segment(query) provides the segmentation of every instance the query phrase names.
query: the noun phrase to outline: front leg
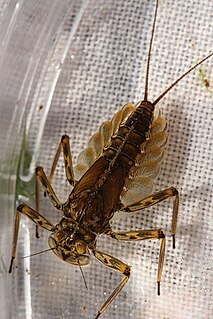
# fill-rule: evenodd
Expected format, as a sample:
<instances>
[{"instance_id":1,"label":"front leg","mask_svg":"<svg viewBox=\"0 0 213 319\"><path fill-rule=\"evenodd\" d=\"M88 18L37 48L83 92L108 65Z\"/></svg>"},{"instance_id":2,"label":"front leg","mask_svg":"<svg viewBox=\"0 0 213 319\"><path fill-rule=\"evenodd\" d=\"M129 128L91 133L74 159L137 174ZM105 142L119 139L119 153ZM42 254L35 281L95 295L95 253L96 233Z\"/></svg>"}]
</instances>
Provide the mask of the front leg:
<instances>
[{"instance_id":1,"label":"front leg","mask_svg":"<svg viewBox=\"0 0 213 319\"><path fill-rule=\"evenodd\" d=\"M160 229L156 229L152 230L136 230L124 232L116 232L116 233L111 230L110 230L105 234L113 238L118 240L129 241L146 240L159 239L160 241L160 250L158 263L157 280L157 292L159 296L160 294L160 285L162 274L164 261L165 253L165 236L162 230Z\"/></svg>"},{"instance_id":2,"label":"front leg","mask_svg":"<svg viewBox=\"0 0 213 319\"><path fill-rule=\"evenodd\" d=\"M36 225L37 226L52 232L54 232L55 228L55 226L44 217L35 210L34 210L29 206L25 204L20 204L17 208L16 214L14 231L13 236L12 251L10 264L9 269L9 273L11 273L14 260L16 256L16 252L18 237L20 220L20 216L21 212L23 214L32 220Z\"/></svg>"},{"instance_id":3,"label":"front leg","mask_svg":"<svg viewBox=\"0 0 213 319\"><path fill-rule=\"evenodd\" d=\"M100 251L96 250L96 248L93 248L92 251L95 257L106 266L124 275L124 277L108 298L104 303L99 310L97 315L95 319L99 318L100 316L106 309L109 305L115 298L127 282L130 276L130 266L127 265L121 261L112 256L111 256Z\"/></svg>"}]
</instances>

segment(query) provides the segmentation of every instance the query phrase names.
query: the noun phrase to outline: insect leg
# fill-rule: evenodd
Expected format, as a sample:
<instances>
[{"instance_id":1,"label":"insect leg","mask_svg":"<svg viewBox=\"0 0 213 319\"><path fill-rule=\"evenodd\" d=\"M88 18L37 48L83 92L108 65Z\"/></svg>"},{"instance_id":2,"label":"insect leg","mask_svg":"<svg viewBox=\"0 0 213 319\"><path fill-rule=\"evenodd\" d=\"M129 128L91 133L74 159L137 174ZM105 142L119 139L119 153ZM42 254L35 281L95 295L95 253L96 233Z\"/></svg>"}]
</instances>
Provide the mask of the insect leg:
<instances>
[{"instance_id":1,"label":"insect leg","mask_svg":"<svg viewBox=\"0 0 213 319\"><path fill-rule=\"evenodd\" d=\"M127 282L130 276L130 266L127 265L114 257L104 253L93 248L92 251L95 257L106 266L124 275L125 276L111 294L101 307L98 312L97 316L94 318L97 319L104 312L109 305L115 298Z\"/></svg>"},{"instance_id":2,"label":"insect leg","mask_svg":"<svg viewBox=\"0 0 213 319\"><path fill-rule=\"evenodd\" d=\"M69 183L70 183L73 187L75 183L74 178L74 173L73 169L71 152L70 148L69 137L68 135L63 135L60 142L54 158L50 173L48 177L48 178L51 184L52 180L60 154L63 152L65 167L66 176Z\"/></svg>"},{"instance_id":3,"label":"insect leg","mask_svg":"<svg viewBox=\"0 0 213 319\"><path fill-rule=\"evenodd\" d=\"M41 180L41 182L46 189L46 186L52 183L52 181L57 164L61 153L62 151L64 156L65 170L67 179L72 186L74 186L75 181L74 180L74 174L73 170L72 159L69 141L69 137L67 135L63 135L57 149L48 178L45 176L45 183L43 184ZM36 208L39 208L39 200L38 181L38 177L36 180ZM46 190L45 194L48 193ZM48 183L46 180L48 179ZM36 175L38 175L37 172ZM39 209L36 210L39 211Z\"/></svg>"},{"instance_id":4,"label":"insect leg","mask_svg":"<svg viewBox=\"0 0 213 319\"><path fill-rule=\"evenodd\" d=\"M49 197L53 204L57 209L61 209L61 204L53 190L51 184L57 164L61 153L62 151L64 156L65 170L67 179L72 186L74 186L75 180L74 182L74 177L71 153L69 139L68 135L63 135L59 144L54 158L49 176L47 177L43 170L43 168L39 167L36 170L36 210L39 211L39 185L38 181L40 181L44 187L45 189L45 196L47 193ZM39 237L38 226L36 226L36 235L37 239Z\"/></svg>"},{"instance_id":5,"label":"insect leg","mask_svg":"<svg viewBox=\"0 0 213 319\"><path fill-rule=\"evenodd\" d=\"M38 226L50 231L54 231L55 227L54 225L49 222L46 218L41 215L35 210L32 209L32 208L25 204L22 204L17 207L15 222L14 232L13 237L12 250L11 263L10 261L9 273L13 272L12 271L12 266L16 255L16 251L18 236L20 220L20 213L21 213L27 216Z\"/></svg>"},{"instance_id":6,"label":"insect leg","mask_svg":"<svg viewBox=\"0 0 213 319\"><path fill-rule=\"evenodd\" d=\"M37 167L35 171L36 177L36 210L38 213L39 209L39 183L40 181L45 190L45 194L47 194L51 201L54 207L58 209L58 210L62 210L62 204L55 193L50 183L50 182L43 169L40 165L39 167ZM39 238L39 234L38 225L36 225L36 237Z\"/></svg>"},{"instance_id":7,"label":"insect leg","mask_svg":"<svg viewBox=\"0 0 213 319\"><path fill-rule=\"evenodd\" d=\"M157 290L158 295L160 295L160 284L161 280L164 261L165 251L165 236L162 230L160 229L155 229L153 230L136 230L124 232L118 232L114 233L111 229L108 233L105 234L107 235L118 240L130 241L139 240L144 240L159 239L160 241L160 250L158 263L157 280L158 289Z\"/></svg>"},{"instance_id":8,"label":"insect leg","mask_svg":"<svg viewBox=\"0 0 213 319\"><path fill-rule=\"evenodd\" d=\"M179 194L176 188L172 187L169 188L158 192L157 192L147 197L136 203L132 204L128 206L124 206L119 210L127 212L132 212L147 208L160 202L168 198L173 197L174 197L173 207L172 220L171 230L171 234L173 238L173 248L175 248L175 238L177 222L178 213L179 201Z\"/></svg>"},{"instance_id":9,"label":"insect leg","mask_svg":"<svg viewBox=\"0 0 213 319\"><path fill-rule=\"evenodd\" d=\"M42 167L40 166L36 168L36 176L43 186L45 190L45 191L50 199L55 208L59 209L57 210L62 210L62 204L55 193ZM37 191L38 193L38 190Z\"/></svg>"}]
</instances>

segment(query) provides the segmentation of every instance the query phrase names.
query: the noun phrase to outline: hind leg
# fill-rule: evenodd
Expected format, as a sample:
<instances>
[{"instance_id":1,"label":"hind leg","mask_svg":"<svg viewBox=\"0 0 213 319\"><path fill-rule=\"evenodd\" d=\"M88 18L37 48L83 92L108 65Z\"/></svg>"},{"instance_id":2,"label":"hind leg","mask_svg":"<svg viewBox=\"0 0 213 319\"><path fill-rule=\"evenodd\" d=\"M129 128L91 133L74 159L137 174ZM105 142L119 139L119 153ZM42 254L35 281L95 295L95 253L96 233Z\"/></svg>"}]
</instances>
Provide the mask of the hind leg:
<instances>
[{"instance_id":1,"label":"hind leg","mask_svg":"<svg viewBox=\"0 0 213 319\"><path fill-rule=\"evenodd\" d=\"M128 206L123 206L119 209L122 211L129 212L136 212L142 209L149 207L167 199L168 198L174 198L173 205L172 221L171 230L171 234L173 238L173 248L175 248L175 238L177 222L179 203L179 194L176 188L172 187L169 188L155 193L154 193L138 202L130 205Z\"/></svg>"}]
</instances>

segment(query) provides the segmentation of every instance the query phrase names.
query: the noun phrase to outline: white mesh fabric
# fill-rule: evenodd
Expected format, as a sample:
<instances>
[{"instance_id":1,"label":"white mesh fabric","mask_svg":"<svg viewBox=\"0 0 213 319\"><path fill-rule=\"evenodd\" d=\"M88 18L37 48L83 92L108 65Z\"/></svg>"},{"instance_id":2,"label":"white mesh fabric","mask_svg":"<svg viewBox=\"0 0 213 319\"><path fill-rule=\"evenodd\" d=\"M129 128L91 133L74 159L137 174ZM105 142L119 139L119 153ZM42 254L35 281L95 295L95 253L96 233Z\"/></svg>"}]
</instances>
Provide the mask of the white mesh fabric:
<instances>
[{"instance_id":1,"label":"white mesh fabric","mask_svg":"<svg viewBox=\"0 0 213 319\"><path fill-rule=\"evenodd\" d=\"M212 89L212 59L200 66L210 83L209 92L199 78L198 73L193 72L188 76L158 104L169 123L169 139L166 153L156 191L175 185L180 192L180 211L178 220L176 250L172 249L170 234L172 199L147 210L113 222L114 230L162 228L168 236L160 297L156 293L156 279L159 245L158 241L130 243L117 241L103 237L98 240L98 248L132 266L132 272L129 282L101 318L168 319L194 318L205 319L212 317L212 227L212 140L213 136ZM136 102L143 97L147 49L156 1L135 0L125 1L92 1L70 1L70 13L65 20L56 44L53 60L59 62L68 38L73 33L63 64L59 65L60 73L55 89L40 146L39 163L48 173L61 135L67 133L70 137L74 162L78 154L85 146L92 133L96 131L99 125L127 102ZM86 290L79 270L59 260L50 251L30 259L17 261L16 277L18 281L18 301L16 318L51 319L64 318L94 318L99 308L109 295L122 277L91 258L91 265L84 270L89 291ZM182 73L211 50L212 36L212 18L213 6L210 0L176 1L164 0L160 1L150 70L149 99L153 100ZM34 225L23 217L18 246L18 256L26 255L26 238L31 242L30 253L37 252L47 248L48 231L40 230L40 239L34 239ZM56 193L63 202L71 190L65 178L62 157L53 182ZM52 206L48 198L43 198L41 205L41 213L55 224L61 216ZM40 105L52 84L51 73L47 71L43 83L43 89L39 97ZM36 117L33 117L29 140L33 143L37 135ZM31 298L32 314L27 318L25 306L27 296ZM46 108L44 104L39 113L41 117ZM30 265L30 280L25 268ZM27 281L29 288L25 291Z\"/></svg>"}]
</instances>

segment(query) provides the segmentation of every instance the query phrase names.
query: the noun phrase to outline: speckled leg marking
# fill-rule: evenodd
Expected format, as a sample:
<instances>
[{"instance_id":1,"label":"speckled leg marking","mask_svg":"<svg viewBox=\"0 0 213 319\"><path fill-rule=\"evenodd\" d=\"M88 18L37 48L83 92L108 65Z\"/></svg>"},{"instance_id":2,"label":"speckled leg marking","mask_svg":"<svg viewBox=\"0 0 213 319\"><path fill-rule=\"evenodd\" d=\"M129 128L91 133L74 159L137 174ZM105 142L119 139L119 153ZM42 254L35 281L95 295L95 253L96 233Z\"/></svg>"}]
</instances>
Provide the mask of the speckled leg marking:
<instances>
[{"instance_id":1,"label":"speckled leg marking","mask_svg":"<svg viewBox=\"0 0 213 319\"><path fill-rule=\"evenodd\" d=\"M97 316L94 318L97 319L104 312L109 305L115 298L127 282L130 276L130 266L127 265L114 257L104 253L93 248L92 252L96 258L106 266L124 275L125 276L111 294L101 307L98 312Z\"/></svg>"},{"instance_id":2,"label":"speckled leg marking","mask_svg":"<svg viewBox=\"0 0 213 319\"><path fill-rule=\"evenodd\" d=\"M165 251L165 236L162 230L160 229L155 229L153 230L136 230L124 232L116 232L116 233L111 230L107 233L105 234L107 235L118 240L129 241L142 240L146 240L159 239L160 241L160 249L158 265L157 278L158 291L157 292L159 296L160 294L160 284L162 273L164 261Z\"/></svg>"},{"instance_id":3,"label":"speckled leg marking","mask_svg":"<svg viewBox=\"0 0 213 319\"><path fill-rule=\"evenodd\" d=\"M177 189L173 187L170 187L170 188L157 192L132 205L122 207L120 211L131 212L138 211L146 208L156 204L168 198L173 197L174 197L173 207L172 220L171 230L171 234L173 238L173 248L175 248L175 238L177 222L178 213L179 201L179 195Z\"/></svg>"}]
</instances>

